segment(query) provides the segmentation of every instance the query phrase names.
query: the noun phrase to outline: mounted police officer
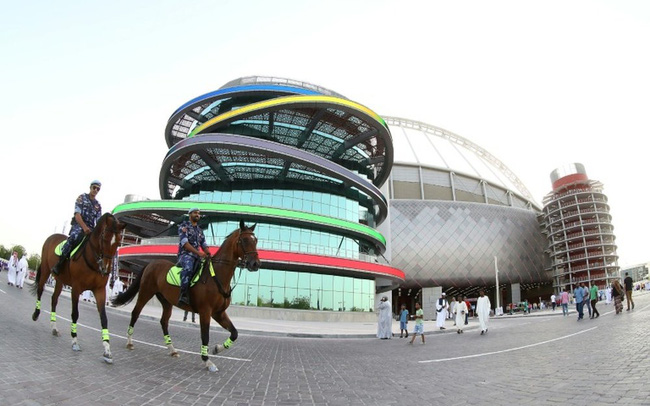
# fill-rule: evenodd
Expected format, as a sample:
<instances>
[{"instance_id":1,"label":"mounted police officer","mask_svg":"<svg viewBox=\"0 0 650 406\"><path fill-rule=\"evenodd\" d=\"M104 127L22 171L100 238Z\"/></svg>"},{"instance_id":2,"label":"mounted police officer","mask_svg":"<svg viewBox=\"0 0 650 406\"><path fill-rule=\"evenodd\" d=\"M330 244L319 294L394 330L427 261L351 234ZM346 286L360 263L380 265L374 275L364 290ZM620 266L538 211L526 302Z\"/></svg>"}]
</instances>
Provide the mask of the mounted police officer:
<instances>
[{"instance_id":1,"label":"mounted police officer","mask_svg":"<svg viewBox=\"0 0 650 406\"><path fill-rule=\"evenodd\" d=\"M82 240L84 236L90 234L100 218L102 214L101 204L95 199L101 188L101 182L97 180L93 180L90 185L90 192L79 195L75 203L74 216L71 223L72 226L67 240L62 249L62 253L57 264L50 270L54 275L58 275L62 265L69 256L72 249L78 245Z\"/></svg>"},{"instance_id":2,"label":"mounted police officer","mask_svg":"<svg viewBox=\"0 0 650 406\"><path fill-rule=\"evenodd\" d=\"M202 230L198 224L200 217L200 210L197 208L193 208L188 211L189 221L185 221L180 224L178 228L178 232L180 240L178 254L178 264L182 267L181 276L181 290L178 303L179 306L183 304L190 305L189 294L189 288L190 282L197 259L210 256L209 248ZM203 249L200 252L199 248Z\"/></svg>"}]
</instances>

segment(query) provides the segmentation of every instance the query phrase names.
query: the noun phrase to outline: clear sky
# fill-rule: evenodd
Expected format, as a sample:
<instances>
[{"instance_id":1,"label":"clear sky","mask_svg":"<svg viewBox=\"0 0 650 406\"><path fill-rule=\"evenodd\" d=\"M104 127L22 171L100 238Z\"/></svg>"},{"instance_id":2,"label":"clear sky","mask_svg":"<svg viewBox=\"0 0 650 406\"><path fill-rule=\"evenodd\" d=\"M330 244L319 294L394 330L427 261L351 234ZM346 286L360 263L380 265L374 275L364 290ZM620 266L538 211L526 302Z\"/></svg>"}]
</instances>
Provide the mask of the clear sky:
<instances>
[{"instance_id":1,"label":"clear sky","mask_svg":"<svg viewBox=\"0 0 650 406\"><path fill-rule=\"evenodd\" d=\"M610 202L622 267L650 261L646 246L650 227L647 155L650 126L650 1L607 1L265 1L253 1L60 2L38 1L5 3L0 18L0 98L2 193L0 200L0 244L23 244L30 253L39 253L44 239L70 222L76 197L97 177L104 183L98 198L107 212L131 193L160 199L158 184L160 166L167 150L163 132L170 114L183 103L241 76L268 75L297 79L328 87L382 115L403 117L432 124L468 138L499 158L523 181L538 202L551 190L549 172L572 161L585 164L589 177L603 182Z\"/></svg>"}]
</instances>

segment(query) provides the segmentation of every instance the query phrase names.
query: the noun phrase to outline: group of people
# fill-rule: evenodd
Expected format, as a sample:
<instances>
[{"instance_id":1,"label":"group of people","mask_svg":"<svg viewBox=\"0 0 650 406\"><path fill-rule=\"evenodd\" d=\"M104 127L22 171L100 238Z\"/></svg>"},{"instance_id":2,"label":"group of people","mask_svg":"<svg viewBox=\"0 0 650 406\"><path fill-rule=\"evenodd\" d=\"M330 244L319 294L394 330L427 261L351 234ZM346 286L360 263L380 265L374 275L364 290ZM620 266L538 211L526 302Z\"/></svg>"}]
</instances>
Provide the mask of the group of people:
<instances>
[{"instance_id":1,"label":"group of people","mask_svg":"<svg viewBox=\"0 0 650 406\"><path fill-rule=\"evenodd\" d=\"M623 302L627 299L627 311L633 310L635 306L632 295L634 289L633 280L626 271L623 284L617 279L612 282L611 286L605 290L606 304L614 302L616 315L623 313ZM590 287L581 282L573 293L573 297L578 315L577 321L583 320L584 316L584 307L587 307L590 320L601 316L597 308L597 304L601 297L598 287L594 283ZM564 316L568 316L568 307L571 302L571 296L568 288L564 288L559 297L554 294L550 298L554 311L556 306L556 299L560 303Z\"/></svg>"},{"instance_id":2,"label":"group of people","mask_svg":"<svg viewBox=\"0 0 650 406\"><path fill-rule=\"evenodd\" d=\"M8 262L8 282L7 282L9 286L14 286L20 289L23 289L24 281L28 271L28 263L26 253L19 259L18 254L15 250L11 255Z\"/></svg>"},{"instance_id":3,"label":"group of people","mask_svg":"<svg viewBox=\"0 0 650 406\"><path fill-rule=\"evenodd\" d=\"M453 313L458 335L463 333L463 326L468 324L468 318L470 307L468 300L453 301L454 305L452 310L446 298L444 291L436 302L436 326L441 330L446 330L445 323L448 313ZM378 308L379 313L377 337L381 339L390 339L392 336L392 307L390 302L385 295L380 301ZM491 304L489 299L481 289L476 304L476 309L482 336L488 332L488 326L491 309ZM409 344L413 344L417 336L420 335L424 345L425 341L423 328L424 314L420 303L416 301L414 318L415 324ZM409 334L407 326L409 318L409 312L403 304L399 313L400 331L400 338L404 337L408 338Z\"/></svg>"}]
</instances>

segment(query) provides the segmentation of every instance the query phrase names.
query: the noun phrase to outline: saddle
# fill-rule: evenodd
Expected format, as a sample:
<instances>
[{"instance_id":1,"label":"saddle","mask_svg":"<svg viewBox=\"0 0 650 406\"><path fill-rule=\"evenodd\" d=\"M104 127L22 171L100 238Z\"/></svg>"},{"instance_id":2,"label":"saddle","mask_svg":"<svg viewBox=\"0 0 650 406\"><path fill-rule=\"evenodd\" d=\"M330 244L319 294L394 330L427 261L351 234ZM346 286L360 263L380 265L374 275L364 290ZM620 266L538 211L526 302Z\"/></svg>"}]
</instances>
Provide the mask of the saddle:
<instances>
[{"instance_id":1,"label":"saddle","mask_svg":"<svg viewBox=\"0 0 650 406\"><path fill-rule=\"evenodd\" d=\"M181 283L181 275L182 267L175 265L168 270L166 277L166 282L171 285L180 287ZM190 288L194 286L199 280L203 270L203 261L197 261L197 265L194 270L194 276L190 280ZM211 277L215 275L212 263L210 263L210 271Z\"/></svg>"}]
</instances>

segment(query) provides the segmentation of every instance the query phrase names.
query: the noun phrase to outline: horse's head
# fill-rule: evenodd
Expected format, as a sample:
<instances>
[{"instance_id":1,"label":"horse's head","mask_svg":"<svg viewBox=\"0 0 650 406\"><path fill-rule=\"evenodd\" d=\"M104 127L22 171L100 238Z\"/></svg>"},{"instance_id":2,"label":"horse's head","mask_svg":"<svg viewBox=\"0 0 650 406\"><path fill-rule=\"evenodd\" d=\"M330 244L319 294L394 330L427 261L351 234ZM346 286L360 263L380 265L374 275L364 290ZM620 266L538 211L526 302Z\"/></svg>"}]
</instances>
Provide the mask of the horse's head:
<instances>
[{"instance_id":1,"label":"horse's head","mask_svg":"<svg viewBox=\"0 0 650 406\"><path fill-rule=\"evenodd\" d=\"M254 272L258 271L261 265L257 250L257 238L254 233L255 225L249 228L244 223L241 219L240 224L239 235L237 243L236 251L238 258L241 258L244 266L250 271Z\"/></svg>"},{"instance_id":2,"label":"horse's head","mask_svg":"<svg viewBox=\"0 0 650 406\"><path fill-rule=\"evenodd\" d=\"M96 255L96 259L101 273L106 274L110 271L112 261L121 241L123 231L126 226L126 223L120 223L111 213L107 213L102 216L95 229L98 234L97 238L98 238L99 251Z\"/></svg>"}]
</instances>

